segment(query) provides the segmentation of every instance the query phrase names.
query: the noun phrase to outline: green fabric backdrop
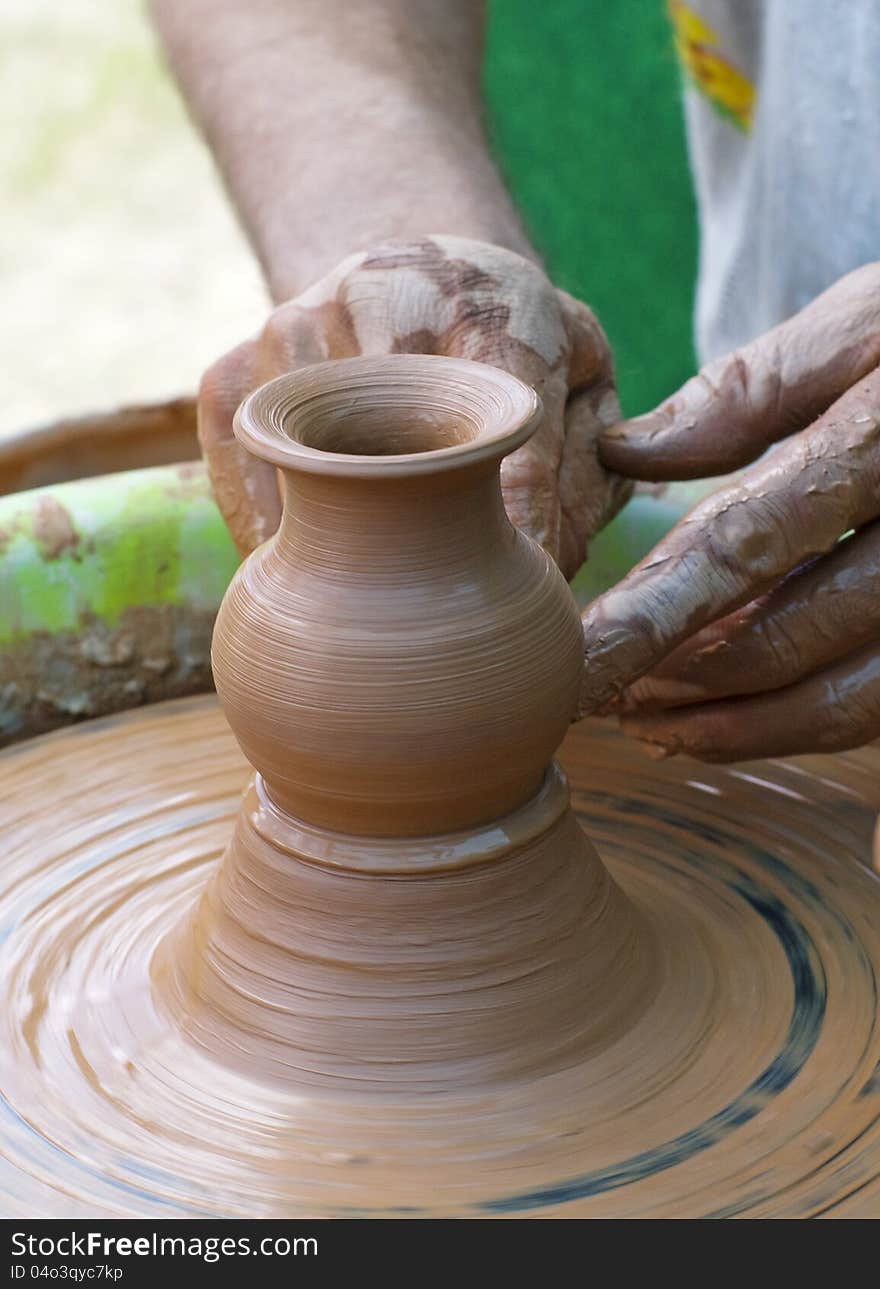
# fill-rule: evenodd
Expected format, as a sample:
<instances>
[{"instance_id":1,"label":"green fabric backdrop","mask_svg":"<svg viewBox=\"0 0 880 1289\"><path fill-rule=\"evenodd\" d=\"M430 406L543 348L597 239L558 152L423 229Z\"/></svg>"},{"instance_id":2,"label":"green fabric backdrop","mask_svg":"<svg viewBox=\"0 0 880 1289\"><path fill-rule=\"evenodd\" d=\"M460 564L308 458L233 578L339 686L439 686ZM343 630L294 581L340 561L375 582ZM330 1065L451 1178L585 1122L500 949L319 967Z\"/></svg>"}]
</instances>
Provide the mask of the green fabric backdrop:
<instances>
[{"instance_id":1,"label":"green fabric backdrop","mask_svg":"<svg viewBox=\"0 0 880 1289\"><path fill-rule=\"evenodd\" d=\"M692 309L697 239L694 203L684 141L679 72L663 0L495 0L491 5L485 86L496 153L555 282L592 305L613 344L624 413L631 415L646 410L672 392L693 370Z\"/></svg>"}]
</instances>

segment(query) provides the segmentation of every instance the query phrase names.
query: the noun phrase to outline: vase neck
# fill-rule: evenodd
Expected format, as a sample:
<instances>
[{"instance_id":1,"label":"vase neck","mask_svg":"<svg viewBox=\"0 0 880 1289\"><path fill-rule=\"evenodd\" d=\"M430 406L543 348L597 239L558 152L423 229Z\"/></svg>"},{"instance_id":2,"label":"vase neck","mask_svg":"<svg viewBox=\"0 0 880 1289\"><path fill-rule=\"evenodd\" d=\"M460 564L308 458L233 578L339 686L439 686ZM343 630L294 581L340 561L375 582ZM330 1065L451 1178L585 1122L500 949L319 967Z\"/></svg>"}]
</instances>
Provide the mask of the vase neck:
<instances>
[{"instance_id":1,"label":"vase neck","mask_svg":"<svg viewBox=\"0 0 880 1289\"><path fill-rule=\"evenodd\" d=\"M413 577L419 570L446 571L469 569L489 563L516 539L503 505L498 461L487 461L461 470L401 479L324 476L292 470L284 471L284 513L275 548L282 558L294 561L298 568L314 569L340 577L369 575L372 581L385 575Z\"/></svg>"}]
</instances>

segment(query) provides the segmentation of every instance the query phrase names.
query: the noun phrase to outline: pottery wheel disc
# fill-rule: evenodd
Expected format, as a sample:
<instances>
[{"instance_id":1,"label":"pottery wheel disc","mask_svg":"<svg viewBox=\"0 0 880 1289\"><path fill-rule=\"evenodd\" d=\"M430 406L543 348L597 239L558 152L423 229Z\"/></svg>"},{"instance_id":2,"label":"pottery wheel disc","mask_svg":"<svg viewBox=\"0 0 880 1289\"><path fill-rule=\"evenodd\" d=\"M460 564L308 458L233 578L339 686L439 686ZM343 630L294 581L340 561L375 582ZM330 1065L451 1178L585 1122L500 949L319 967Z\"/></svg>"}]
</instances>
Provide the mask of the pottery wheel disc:
<instances>
[{"instance_id":1,"label":"pottery wheel disc","mask_svg":"<svg viewBox=\"0 0 880 1289\"><path fill-rule=\"evenodd\" d=\"M248 771L214 698L172 702L40 738L0 754L2 865L0 872L0 972L7 998L0 1022L0 1206L4 1216L705 1216L880 1215L880 1063L876 976L880 961L880 884L867 866L880 795L880 750L720 769L677 760L653 764L612 729L589 723L573 728L562 751L577 813L615 878L642 911L662 947L653 991L631 1023L573 1066L492 1086L407 1096L278 1087L220 1065L164 1016L150 977L156 946L192 902L226 844Z\"/></svg>"}]
</instances>

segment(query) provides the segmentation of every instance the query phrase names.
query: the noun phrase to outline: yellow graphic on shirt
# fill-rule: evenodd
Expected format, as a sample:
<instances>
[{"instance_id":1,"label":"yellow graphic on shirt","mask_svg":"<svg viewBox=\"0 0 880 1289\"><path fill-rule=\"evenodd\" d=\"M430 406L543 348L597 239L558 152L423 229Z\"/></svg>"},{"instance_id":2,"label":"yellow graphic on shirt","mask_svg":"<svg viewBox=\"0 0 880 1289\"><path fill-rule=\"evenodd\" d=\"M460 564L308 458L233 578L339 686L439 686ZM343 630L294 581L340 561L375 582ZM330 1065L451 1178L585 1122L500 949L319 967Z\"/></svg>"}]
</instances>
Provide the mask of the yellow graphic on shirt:
<instances>
[{"instance_id":1,"label":"yellow graphic on shirt","mask_svg":"<svg viewBox=\"0 0 880 1289\"><path fill-rule=\"evenodd\" d=\"M755 87L720 51L718 34L695 12L679 0L669 0L668 7L675 31L675 40L678 56L686 72L698 90L706 96L718 111L745 133L751 129L755 102Z\"/></svg>"}]
</instances>

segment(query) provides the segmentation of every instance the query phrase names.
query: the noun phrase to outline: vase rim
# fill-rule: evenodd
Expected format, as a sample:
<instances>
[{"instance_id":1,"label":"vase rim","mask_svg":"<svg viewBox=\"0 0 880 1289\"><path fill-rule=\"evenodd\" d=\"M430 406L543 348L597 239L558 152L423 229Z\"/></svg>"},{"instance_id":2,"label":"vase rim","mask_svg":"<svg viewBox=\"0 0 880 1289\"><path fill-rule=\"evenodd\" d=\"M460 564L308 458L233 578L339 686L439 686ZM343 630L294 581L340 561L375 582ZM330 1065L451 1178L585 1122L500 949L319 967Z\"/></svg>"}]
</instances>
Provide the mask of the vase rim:
<instances>
[{"instance_id":1,"label":"vase rim","mask_svg":"<svg viewBox=\"0 0 880 1289\"><path fill-rule=\"evenodd\" d=\"M529 385L499 368L470 360L433 355L397 354L339 359L300 368L262 385L245 399L234 416L234 433L243 446L255 455L283 469L326 475L384 478L431 474L504 457L525 442L537 428L542 412L540 397ZM392 450L408 440L421 442L413 451ZM351 451L345 448L369 443L367 450ZM382 422L382 428L369 429L369 419Z\"/></svg>"}]
</instances>

